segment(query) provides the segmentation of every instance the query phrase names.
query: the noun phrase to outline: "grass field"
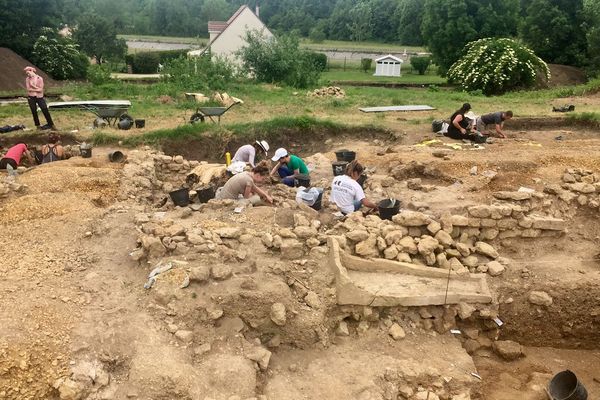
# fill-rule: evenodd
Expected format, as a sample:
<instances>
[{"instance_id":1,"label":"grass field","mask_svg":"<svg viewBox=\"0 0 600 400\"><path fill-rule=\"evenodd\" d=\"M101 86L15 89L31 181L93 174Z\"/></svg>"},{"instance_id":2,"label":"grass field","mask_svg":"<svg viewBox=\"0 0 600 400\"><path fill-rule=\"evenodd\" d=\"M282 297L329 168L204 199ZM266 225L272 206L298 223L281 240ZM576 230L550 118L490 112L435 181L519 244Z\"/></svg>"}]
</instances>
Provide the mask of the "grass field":
<instances>
[{"instance_id":1,"label":"grass field","mask_svg":"<svg viewBox=\"0 0 600 400\"><path fill-rule=\"evenodd\" d=\"M67 132L75 130L83 137L99 136L119 137L132 144L147 140L154 142L163 136L171 137L192 132L223 131L238 134L243 131L266 126L270 129L285 129L285 123L296 125L300 123L316 124L325 123L340 126L372 126L399 131L422 131L425 135L433 119L446 118L464 102L470 102L477 114L501 110L512 109L517 117L546 116L557 116L552 111L552 105L559 105L567 102L576 104L580 120L598 120L598 102L580 96L600 91L600 79L585 85L535 91L525 91L490 97L462 92L452 89L441 90L434 86L426 88L402 88L356 87L340 85L346 92L346 98L321 98L308 95L310 91L272 85L247 82L231 82L227 89L228 94L243 99L244 104L234 107L223 116L221 125L208 123L195 128L187 127L187 122L198 105L185 101L184 91L203 91L196 87L181 87L163 82L152 84L141 84L116 82L99 86L87 84L68 84L60 91L79 100L108 99L126 99L132 101L131 116L146 119L146 128L127 131L109 129L94 131L90 127L95 117L92 113L79 111L53 111L53 117L61 130ZM12 104L0 107L0 121L4 124L25 124L31 127L31 117L27 104ZM361 113L359 107L404 105L427 104L437 109L433 111L396 113ZM143 139L130 139L141 134Z\"/></svg>"}]
</instances>

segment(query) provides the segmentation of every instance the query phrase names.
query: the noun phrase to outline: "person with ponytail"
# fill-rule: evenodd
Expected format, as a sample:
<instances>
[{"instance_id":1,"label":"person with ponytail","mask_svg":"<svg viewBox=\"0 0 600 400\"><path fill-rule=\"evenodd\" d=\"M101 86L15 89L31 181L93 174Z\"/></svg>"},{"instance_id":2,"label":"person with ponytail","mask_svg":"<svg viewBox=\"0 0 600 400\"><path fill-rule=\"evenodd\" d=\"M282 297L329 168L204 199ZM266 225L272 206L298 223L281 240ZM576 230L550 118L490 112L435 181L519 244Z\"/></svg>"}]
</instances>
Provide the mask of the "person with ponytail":
<instances>
[{"instance_id":1,"label":"person with ponytail","mask_svg":"<svg viewBox=\"0 0 600 400\"><path fill-rule=\"evenodd\" d=\"M377 208L376 204L367 199L362 188L357 181L365 169L357 160L353 160L346 168L345 175L336 176L333 180L330 198L330 202L336 204L343 214L348 214L359 210L363 205L370 208Z\"/></svg>"},{"instance_id":2,"label":"person with ponytail","mask_svg":"<svg viewBox=\"0 0 600 400\"><path fill-rule=\"evenodd\" d=\"M487 138L476 132L470 133L470 124L472 121L464 114L471 110L471 105L468 103L464 103L460 109L453 113L450 119L450 123L447 132L443 134L447 137L458 140L466 139L476 143L484 143Z\"/></svg>"}]
</instances>

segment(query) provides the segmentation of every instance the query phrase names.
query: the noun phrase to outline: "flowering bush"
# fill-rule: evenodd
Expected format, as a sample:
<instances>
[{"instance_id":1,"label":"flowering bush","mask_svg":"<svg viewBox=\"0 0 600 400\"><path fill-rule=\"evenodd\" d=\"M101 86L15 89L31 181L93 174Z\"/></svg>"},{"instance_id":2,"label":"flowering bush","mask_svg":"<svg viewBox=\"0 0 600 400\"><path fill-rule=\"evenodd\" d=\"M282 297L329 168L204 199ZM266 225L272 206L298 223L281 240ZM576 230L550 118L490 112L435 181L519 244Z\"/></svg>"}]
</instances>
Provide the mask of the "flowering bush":
<instances>
[{"instance_id":1,"label":"flowering bush","mask_svg":"<svg viewBox=\"0 0 600 400\"><path fill-rule=\"evenodd\" d=\"M35 43L33 49L33 58L37 65L54 78L59 80L84 78L89 61L86 56L79 52L78 46L69 38L63 38L53 29L46 27L42 29L41 34Z\"/></svg>"},{"instance_id":2,"label":"flowering bush","mask_svg":"<svg viewBox=\"0 0 600 400\"><path fill-rule=\"evenodd\" d=\"M505 38L485 38L466 44L463 57L453 64L448 72L448 81L459 84L463 90L468 91L480 90L487 95L498 94L519 88L531 87L541 80L549 80L550 72L546 63L534 54L534 52L525 46L511 39Z\"/></svg>"}]
</instances>

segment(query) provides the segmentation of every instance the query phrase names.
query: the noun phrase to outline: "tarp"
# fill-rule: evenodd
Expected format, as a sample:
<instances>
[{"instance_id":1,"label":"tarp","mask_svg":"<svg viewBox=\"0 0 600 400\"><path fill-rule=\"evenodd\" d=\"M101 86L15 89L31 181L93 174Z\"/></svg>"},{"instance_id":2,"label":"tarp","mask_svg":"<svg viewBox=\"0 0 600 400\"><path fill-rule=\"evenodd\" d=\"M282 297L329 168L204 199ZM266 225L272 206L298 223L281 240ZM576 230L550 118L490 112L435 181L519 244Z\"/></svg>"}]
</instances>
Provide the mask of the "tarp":
<instances>
[{"instance_id":1,"label":"tarp","mask_svg":"<svg viewBox=\"0 0 600 400\"><path fill-rule=\"evenodd\" d=\"M90 101L81 101L59 102L51 102L47 104L49 108L111 108L128 108L131 106L131 102L127 100L92 100Z\"/></svg>"}]
</instances>

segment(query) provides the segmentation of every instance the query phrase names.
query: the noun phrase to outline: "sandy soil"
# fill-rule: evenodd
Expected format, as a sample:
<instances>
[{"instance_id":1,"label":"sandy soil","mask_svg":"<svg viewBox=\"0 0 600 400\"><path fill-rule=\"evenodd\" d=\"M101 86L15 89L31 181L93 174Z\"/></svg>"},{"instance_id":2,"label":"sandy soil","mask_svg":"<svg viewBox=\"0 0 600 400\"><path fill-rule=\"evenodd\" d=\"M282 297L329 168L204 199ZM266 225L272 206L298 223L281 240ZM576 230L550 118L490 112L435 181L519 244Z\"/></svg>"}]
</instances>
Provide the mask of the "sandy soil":
<instances>
[{"instance_id":1,"label":"sandy soil","mask_svg":"<svg viewBox=\"0 0 600 400\"><path fill-rule=\"evenodd\" d=\"M515 298L512 303L501 303L500 316L507 325L501 336L526 344L526 358L513 362L501 361L496 355L483 351L471 358L449 332L441 335L406 324L407 339L396 342L388 336L384 317L370 321L365 332L358 322L350 324L350 336L337 336L331 332L340 315L330 285L332 277L322 258L310 256L304 263L287 261L250 243L228 253L186 259L191 266L232 264L232 278L178 290L183 277L175 270L150 291L142 289L152 265L135 262L128 255L136 247L138 214L159 212L155 206L124 194L136 189L123 173L123 166L106 162L107 149L95 149L91 160L77 158L36 168L17 178L27 188L0 201L0 236L3 260L0 273L0 398L11 399L151 399L265 399L380 399L382 387L391 398L400 398L388 370L411 368L426 376L444 376L461 388L472 388L472 398L496 400L515 399L544 400L542 389L551 375L567 367L577 373L594 399L600 392L600 358L598 345L585 337L598 329L599 264L594 259L598 250L598 212L574 208L566 237L559 240L503 240L500 253L512 260L508 272L490 282L498 299ZM408 132L400 141L333 139L323 144L324 151L306 158L316 166L314 181L329 182L334 150L342 147L357 151L373 176L386 176L393 167L417 161L432 167L439 173L422 177L423 183L436 186L433 191L413 191L400 182L382 193L366 192L373 197L396 197L438 213L463 211L467 205L491 203L490 192L528 187L541 191L544 183L559 183L565 168L584 168L599 172L600 143L594 130L510 131L509 138L473 151L471 147L451 152L448 159L433 157L432 152L446 145L412 146L428 138ZM165 209L169 216L189 229L241 225L255 230L268 229L276 222L282 226L293 224L294 210L254 208L240 215L210 210L183 219L178 210ZM263 324L265 310L275 299L284 302L296 317L283 329ZM528 290L548 289L559 307L544 315L526 301ZM291 278L316 291L323 304L318 311L297 300L297 285L288 285ZM273 352L268 370L262 370L246 357L261 342ZM70 394L65 380L78 374L88 377L87 386ZM176 329L194 331L193 342L182 342L172 334ZM482 178L481 171L494 170L499 174L490 182ZM434 379L420 378L424 390L440 384ZM576 326L569 336L562 327L571 322ZM216 306L223 316L210 317ZM480 381L469 374L476 371L484 379ZM469 173L477 165L478 175Z\"/></svg>"}]
</instances>

